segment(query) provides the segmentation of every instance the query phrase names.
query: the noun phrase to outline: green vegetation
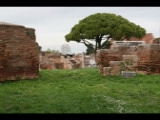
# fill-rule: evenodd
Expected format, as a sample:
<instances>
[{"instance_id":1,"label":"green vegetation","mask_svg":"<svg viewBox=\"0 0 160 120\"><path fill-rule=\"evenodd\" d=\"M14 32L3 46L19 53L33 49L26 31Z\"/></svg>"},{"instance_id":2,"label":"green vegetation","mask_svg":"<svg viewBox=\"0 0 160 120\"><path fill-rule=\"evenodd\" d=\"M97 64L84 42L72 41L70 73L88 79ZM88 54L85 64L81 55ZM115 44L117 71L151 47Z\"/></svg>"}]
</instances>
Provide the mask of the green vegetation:
<instances>
[{"instance_id":1,"label":"green vegetation","mask_svg":"<svg viewBox=\"0 0 160 120\"><path fill-rule=\"evenodd\" d=\"M73 41L84 44L87 48L86 52L87 54L94 53L99 49L104 49L109 48L110 44L109 39L114 38L112 39L118 40L129 39L132 37L142 38L146 33L146 30L138 25L126 19L119 15L108 13L95 13L97 14L93 14L79 21L79 23L73 26L68 34L65 35L65 40L68 42Z\"/></svg>"},{"instance_id":2,"label":"green vegetation","mask_svg":"<svg viewBox=\"0 0 160 120\"><path fill-rule=\"evenodd\" d=\"M61 70L44 70L40 71L40 79L30 80L8 81L0 83L0 113L160 113L160 84L159 75L147 75L137 74L137 76L133 78L123 78L120 76L103 76L99 73L97 68L87 68L83 69Z\"/></svg>"},{"instance_id":3,"label":"green vegetation","mask_svg":"<svg viewBox=\"0 0 160 120\"><path fill-rule=\"evenodd\" d=\"M49 47L48 49L43 51L43 52L54 53L59 53L59 51L57 50L51 50Z\"/></svg>"}]
</instances>

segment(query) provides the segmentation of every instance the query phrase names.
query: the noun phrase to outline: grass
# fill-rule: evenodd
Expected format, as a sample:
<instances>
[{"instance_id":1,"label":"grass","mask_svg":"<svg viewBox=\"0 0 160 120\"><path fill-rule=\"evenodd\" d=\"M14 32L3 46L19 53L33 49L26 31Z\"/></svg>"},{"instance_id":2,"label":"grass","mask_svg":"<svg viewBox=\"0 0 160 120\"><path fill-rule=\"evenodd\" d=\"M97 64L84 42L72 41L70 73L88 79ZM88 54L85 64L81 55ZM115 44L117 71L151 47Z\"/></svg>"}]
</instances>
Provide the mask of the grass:
<instances>
[{"instance_id":1,"label":"grass","mask_svg":"<svg viewBox=\"0 0 160 120\"><path fill-rule=\"evenodd\" d=\"M103 76L99 73L97 68L86 68L84 69L60 70L43 70L39 71L40 77L39 79L30 80L8 81L0 83L0 113L160 113L160 82L159 75L146 75L138 74L133 78L124 78L120 76Z\"/></svg>"}]
</instances>

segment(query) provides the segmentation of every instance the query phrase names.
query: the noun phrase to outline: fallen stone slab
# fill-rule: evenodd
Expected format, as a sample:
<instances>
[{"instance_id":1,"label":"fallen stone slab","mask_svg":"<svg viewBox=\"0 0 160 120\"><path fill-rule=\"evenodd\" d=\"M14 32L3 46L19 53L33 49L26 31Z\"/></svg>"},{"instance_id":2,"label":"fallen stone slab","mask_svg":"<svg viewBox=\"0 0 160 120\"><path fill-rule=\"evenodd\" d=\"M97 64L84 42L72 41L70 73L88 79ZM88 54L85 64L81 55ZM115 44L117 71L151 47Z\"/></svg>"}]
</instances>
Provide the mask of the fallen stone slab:
<instances>
[{"instance_id":1,"label":"fallen stone slab","mask_svg":"<svg viewBox=\"0 0 160 120\"><path fill-rule=\"evenodd\" d=\"M121 73L122 77L127 78L131 78L136 76L136 72L132 71L121 71Z\"/></svg>"}]
</instances>

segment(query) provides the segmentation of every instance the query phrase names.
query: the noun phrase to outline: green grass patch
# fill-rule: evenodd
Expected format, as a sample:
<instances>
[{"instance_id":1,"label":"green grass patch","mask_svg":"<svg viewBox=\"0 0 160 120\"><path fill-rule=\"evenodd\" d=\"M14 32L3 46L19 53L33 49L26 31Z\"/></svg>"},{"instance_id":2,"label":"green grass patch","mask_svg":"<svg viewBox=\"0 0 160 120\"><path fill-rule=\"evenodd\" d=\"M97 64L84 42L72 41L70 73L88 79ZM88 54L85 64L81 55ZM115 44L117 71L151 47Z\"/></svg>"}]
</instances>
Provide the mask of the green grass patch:
<instances>
[{"instance_id":1,"label":"green grass patch","mask_svg":"<svg viewBox=\"0 0 160 120\"><path fill-rule=\"evenodd\" d=\"M40 76L39 79L27 80L12 81L8 81L0 83L0 113L160 113L160 75L145 75L139 74L132 78L124 78L120 76L103 76L99 73L97 68L84 68L86 69L58 70L43 70L39 71Z\"/></svg>"}]
</instances>

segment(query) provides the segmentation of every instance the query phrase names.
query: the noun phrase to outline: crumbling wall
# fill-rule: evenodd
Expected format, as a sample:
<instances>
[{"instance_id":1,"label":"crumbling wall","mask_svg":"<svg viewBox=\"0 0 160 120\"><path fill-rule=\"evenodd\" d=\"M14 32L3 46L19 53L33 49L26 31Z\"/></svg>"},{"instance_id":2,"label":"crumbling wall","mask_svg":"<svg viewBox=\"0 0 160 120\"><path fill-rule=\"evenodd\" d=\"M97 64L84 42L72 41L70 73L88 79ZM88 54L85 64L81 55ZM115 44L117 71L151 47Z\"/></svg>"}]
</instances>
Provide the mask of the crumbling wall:
<instances>
[{"instance_id":1,"label":"crumbling wall","mask_svg":"<svg viewBox=\"0 0 160 120\"><path fill-rule=\"evenodd\" d=\"M129 46L131 47L125 46L119 46L113 49L105 49L97 50L96 57L96 61L98 65L99 70L102 74L103 72L103 67L109 67L110 63L110 61L120 61L122 60L122 56L125 55L135 55L137 51L137 47L135 46Z\"/></svg>"},{"instance_id":2,"label":"crumbling wall","mask_svg":"<svg viewBox=\"0 0 160 120\"><path fill-rule=\"evenodd\" d=\"M64 63L63 69L75 69L80 68L80 64L79 61L75 60L75 57L74 56L64 55L66 56L61 56L61 62Z\"/></svg>"},{"instance_id":3,"label":"crumbling wall","mask_svg":"<svg viewBox=\"0 0 160 120\"><path fill-rule=\"evenodd\" d=\"M27 28L23 26L19 25L10 24L6 23L0 22L0 81L11 80L25 79L29 79L38 78L39 76L39 48L38 44L35 40L36 38L35 33L35 29L31 28Z\"/></svg>"},{"instance_id":4,"label":"crumbling wall","mask_svg":"<svg viewBox=\"0 0 160 120\"><path fill-rule=\"evenodd\" d=\"M116 75L120 74L122 70L137 71L135 72L150 74L160 74L160 45L158 44L142 44L144 45L132 46L128 47L122 46L118 46L117 49L110 49L102 50L98 50L96 54L96 59L98 63L98 67L101 74L102 73L104 75Z\"/></svg>"},{"instance_id":5,"label":"crumbling wall","mask_svg":"<svg viewBox=\"0 0 160 120\"><path fill-rule=\"evenodd\" d=\"M138 47L137 52L138 59L139 59L137 63L137 69L140 71L142 71L148 74L157 73L159 74L160 72L160 53L159 55L160 51L160 44L150 44L146 45L142 45Z\"/></svg>"},{"instance_id":6,"label":"crumbling wall","mask_svg":"<svg viewBox=\"0 0 160 120\"><path fill-rule=\"evenodd\" d=\"M39 55L40 61L40 65L39 66L40 70L46 70L49 69L47 70L59 69L63 69L63 64L60 59L61 59L61 53L46 52L40 52Z\"/></svg>"},{"instance_id":7,"label":"crumbling wall","mask_svg":"<svg viewBox=\"0 0 160 120\"><path fill-rule=\"evenodd\" d=\"M73 69L82 68L86 68L94 66L94 65L91 64L90 61L93 62L94 62L95 57L93 55L89 56L90 55L76 54L77 55L73 54L74 55L70 54L63 55L60 53L44 52L40 52L39 57L40 64L39 67L40 70L44 70L49 69L47 70L60 69Z\"/></svg>"},{"instance_id":8,"label":"crumbling wall","mask_svg":"<svg viewBox=\"0 0 160 120\"><path fill-rule=\"evenodd\" d=\"M79 68L82 68L82 59L83 53L79 53L75 55L74 54L75 62L76 60L79 65Z\"/></svg>"},{"instance_id":9,"label":"crumbling wall","mask_svg":"<svg viewBox=\"0 0 160 120\"><path fill-rule=\"evenodd\" d=\"M65 56L61 56L61 61L63 64L63 69L73 69L74 64L72 64L69 60L70 56L66 56L65 58Z\"/></svg>"},{"instance_id":10,"label":"crumbling wall","mask_svg":"<svg viewBox=\"0 0 160 120\"><path fill-rule=\"evenodd\" d=\"M144 36L143 36L141 40L144 41L145 41L146 44L152 44L152 39L153 41L154 37L152 33L148 33Z\"/></svg>"}]
</instances>

